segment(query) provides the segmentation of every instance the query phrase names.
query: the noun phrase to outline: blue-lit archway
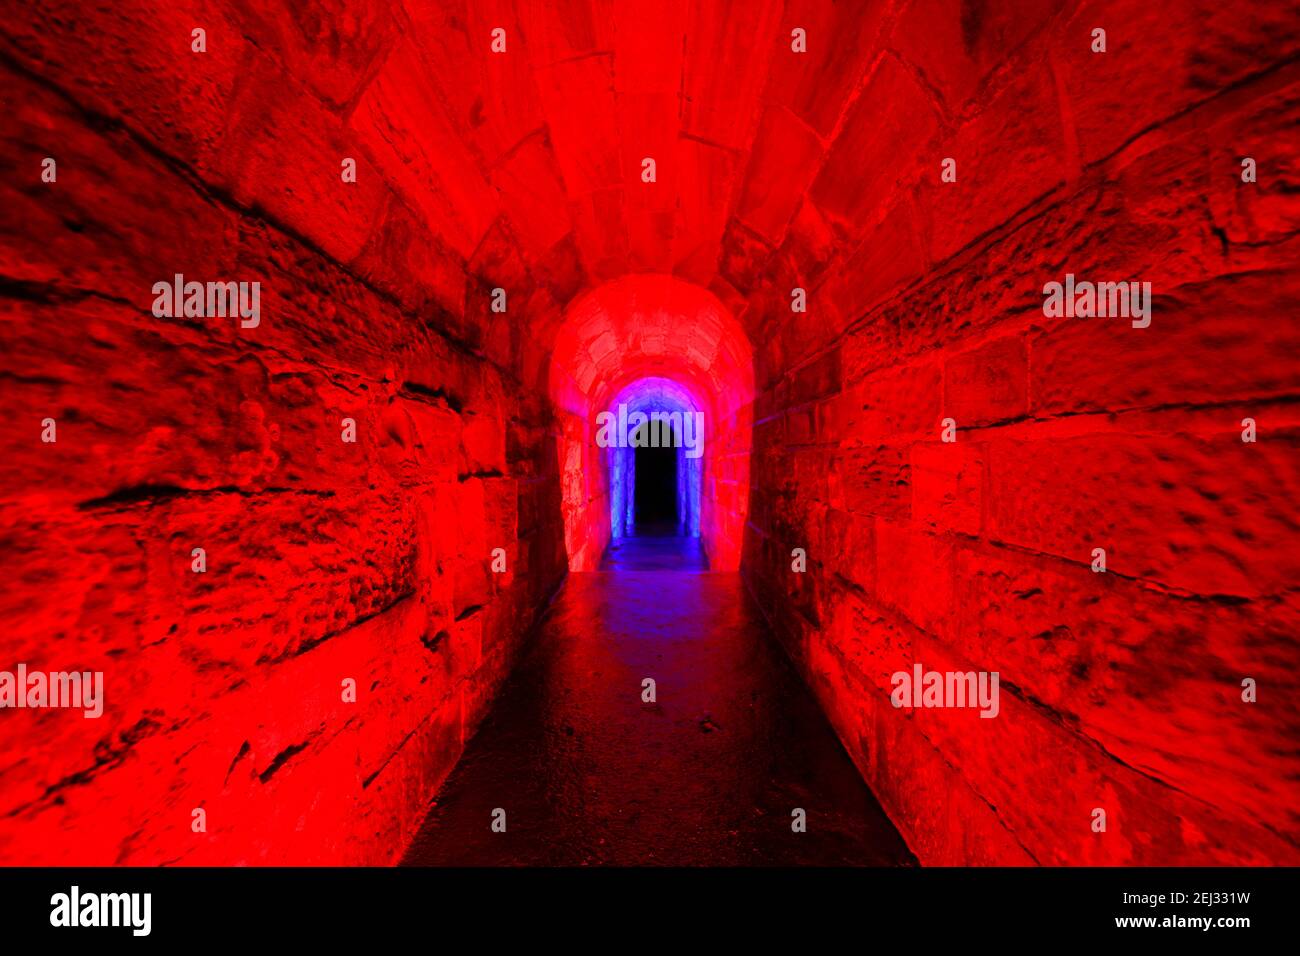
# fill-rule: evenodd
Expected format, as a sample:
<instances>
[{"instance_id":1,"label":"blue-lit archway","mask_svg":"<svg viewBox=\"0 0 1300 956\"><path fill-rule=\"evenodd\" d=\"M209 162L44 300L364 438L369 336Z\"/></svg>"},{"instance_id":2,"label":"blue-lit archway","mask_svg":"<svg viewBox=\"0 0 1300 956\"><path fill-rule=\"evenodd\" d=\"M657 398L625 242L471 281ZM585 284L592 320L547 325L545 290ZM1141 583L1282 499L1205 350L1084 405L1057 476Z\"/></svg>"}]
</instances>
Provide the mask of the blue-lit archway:
<instances>
[{"instance_id":1,"label":"blue-lit archway","mask_svg":"<svg viewBox=\"0 0 1300 956\"><path fill-rule=\"evenodd\" d=\"M702 408L687 388L667 378L647 377L626 385L612 398L608 411L616 417L639 413L649 416L658 413L676 423L684 423L687 414L702 418ZM636 479L635 447L613 445L607 449L610 480L610 517L611 537L616 539L628 535L634 526L634 510ZM703 446L692 456L684 446L676 448L677 533L696 537L700 535L703 458ZM684 429L682 424L676 424L675 431L680 438Z\"/></svg>"}]
</instances>

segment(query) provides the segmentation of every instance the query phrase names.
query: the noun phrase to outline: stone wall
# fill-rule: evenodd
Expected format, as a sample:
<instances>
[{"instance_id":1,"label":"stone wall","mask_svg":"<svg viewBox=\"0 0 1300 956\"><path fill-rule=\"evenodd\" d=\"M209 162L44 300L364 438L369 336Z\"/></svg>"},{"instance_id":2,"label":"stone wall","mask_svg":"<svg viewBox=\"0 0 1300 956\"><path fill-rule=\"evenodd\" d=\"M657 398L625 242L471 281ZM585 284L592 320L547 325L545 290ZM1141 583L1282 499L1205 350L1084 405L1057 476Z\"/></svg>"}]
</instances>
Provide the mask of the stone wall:
<instances>
[{"instance_id":1,"label":"stone wall","mask_svg":"<svg viewBox=\"0 0 1300 956\"><path fill-rule=\"evenodd\" d=\"M749 299L745 318L757 351L753 497L743 570L853 756L923 863L1155 864L1296 862L1297 800L1292 744L1300 731L1295 542L1300 436L1293 365L1300 329L1283 303L1297 298L1300 77L1295 6L1109 1L1074 5L952 2L876 6L879 17L838 24L863 38L855 49L809 45L820 83L773 75L762 128L802 146L789 166L751 171L732 233L730 277ZM919 663L929 670L1000 672L1001 714L893 708L891 675ZM1069 272L1084 280L1150 281L1154 300L1149 328L1122 318L1046 318L1043 287ZM791 313L791 288L807 287L808 314ZM809 572L792 572L792 549L807 549ZM1244 678L1258 682L1258 703L1242 702ZM1243 418L1258 422L1258 442L1243 443ZM1243 157L1257 161L1258 181L1243 183ZM1107 30L1107 51L1093 53L1093 28ZM1106 550L1106 573L1093 572L1095 548ZM956 181L943 181L943 159L955 158ZM956 441L942 442L942 421L952 418Z\"/></svg>"}]
</instances>

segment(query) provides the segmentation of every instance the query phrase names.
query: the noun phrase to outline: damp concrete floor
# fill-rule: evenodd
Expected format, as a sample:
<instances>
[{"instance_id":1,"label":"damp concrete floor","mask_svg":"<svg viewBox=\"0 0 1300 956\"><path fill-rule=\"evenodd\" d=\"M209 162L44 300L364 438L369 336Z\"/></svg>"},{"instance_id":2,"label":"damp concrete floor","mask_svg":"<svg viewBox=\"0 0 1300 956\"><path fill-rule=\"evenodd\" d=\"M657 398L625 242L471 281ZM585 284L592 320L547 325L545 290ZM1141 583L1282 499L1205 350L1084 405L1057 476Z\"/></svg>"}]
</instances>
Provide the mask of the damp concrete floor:
<instances>
[{"instance_id":1,"label":"damp concrete floor","mask_svg":"<svg viewBox=\"0 0 1300 956\"><path fill-rule=\"evenodd\" d=\"M834 865L909 866L916 862L852 764L815 701L771 637L736 573L707 573L698 539L661 537L625 540L609 552L603 571L570 574L491 710L439 793L402 864L450 866L507 865ZM806 813L806 833L791 829L796 808ZM505 810L505 832L493 831L494 810ZM644 701L646 679L654 680L654 702Z\"/></svg>"}]
</instances>

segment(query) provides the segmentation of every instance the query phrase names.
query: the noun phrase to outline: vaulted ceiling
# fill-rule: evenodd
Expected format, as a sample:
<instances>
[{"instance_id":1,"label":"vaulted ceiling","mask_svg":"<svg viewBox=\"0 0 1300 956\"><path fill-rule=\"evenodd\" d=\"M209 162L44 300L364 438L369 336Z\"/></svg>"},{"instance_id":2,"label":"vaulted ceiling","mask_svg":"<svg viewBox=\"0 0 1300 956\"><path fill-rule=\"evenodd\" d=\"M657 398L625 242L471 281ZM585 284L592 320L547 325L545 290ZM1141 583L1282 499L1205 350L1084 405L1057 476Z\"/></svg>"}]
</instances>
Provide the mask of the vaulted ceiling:
<instances>
[{"instance_id":1,"label":"vaulted ceiling","mask_svg":"<svg viewBox=\"0 0 1300 956\"><path fill-rule=\"evenodd\" d=\"M403 183L409 200L449 247L471 260L501 216L530 264L564 301L580 290L631 272L668 272L727 297L735 294L717 282L721 269L730 287L743 284L756 254L779 245L824 159L872 47L855 39L878 30L884 4L785 3L761 0L703 5L676 0L652 4L617 4L603 0L521 0L463 5L463 12L449 12L446 5L410 5L409 24L393 25L404 34L354 105L350 126L370 142L373 158L390 182ZM805 54L792 51L792 31L798 27L810 36ZM642 178L646 159L654 160L655 182Z\"/></svg>"}]
</instances>

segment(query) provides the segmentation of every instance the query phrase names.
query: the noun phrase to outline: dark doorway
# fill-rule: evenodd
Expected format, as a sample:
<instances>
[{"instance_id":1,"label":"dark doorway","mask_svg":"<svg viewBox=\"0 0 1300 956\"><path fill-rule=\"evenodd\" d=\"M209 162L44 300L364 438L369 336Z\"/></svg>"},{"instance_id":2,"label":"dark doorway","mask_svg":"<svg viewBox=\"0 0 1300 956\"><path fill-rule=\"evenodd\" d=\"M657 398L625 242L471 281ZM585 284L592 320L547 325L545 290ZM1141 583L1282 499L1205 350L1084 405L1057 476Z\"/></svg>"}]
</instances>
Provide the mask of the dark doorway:
<instances>
[{"instance_id":1,"label":"dark doorway","mask_svg":"<svg viewBox=\"0 0 1300 956\"><path fill-rule=\"evenodd\" d=\"M659 436L658 447L635 448L635 490L634 497L636 534L675 534L678 517L677 494L677 449L674 434L664 427Z\"/></svg>"}]
</instances>

